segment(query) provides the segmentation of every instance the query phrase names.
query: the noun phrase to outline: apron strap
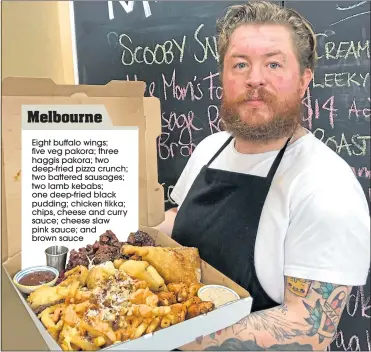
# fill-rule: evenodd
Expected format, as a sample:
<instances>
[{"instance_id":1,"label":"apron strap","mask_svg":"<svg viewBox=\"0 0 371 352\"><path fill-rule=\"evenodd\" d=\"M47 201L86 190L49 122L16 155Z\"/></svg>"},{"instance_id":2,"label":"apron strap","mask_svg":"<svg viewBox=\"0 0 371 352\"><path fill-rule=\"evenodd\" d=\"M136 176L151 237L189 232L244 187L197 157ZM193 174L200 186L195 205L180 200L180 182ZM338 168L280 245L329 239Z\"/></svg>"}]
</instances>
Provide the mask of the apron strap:
<instances>
[{"instance_id":1,"label":"apron strap","mask_svg":"<svg viewBox=\"0 0 371 352\"><path fill-rule=\"evenodd\" d=\"M287 147L291 140L292 140L293 136L291 136L286 142L284 146L279 152L274 161L271 167L267 176L267 179L269 183L271 183L273 179L285 152Z\"/></svg>"},{"instance_id":2,"label":"apron strap","mask_svg":"<svg viewBox=\"0 0 371 352\"><path fill-rule=\"evenodd\" d=\"M208 167L216 158L224 149L231 141L233 138L233 136L230 136L226 141L219 149L215 154L210 160L207 164Z\"/></svg>"}]
</instances>

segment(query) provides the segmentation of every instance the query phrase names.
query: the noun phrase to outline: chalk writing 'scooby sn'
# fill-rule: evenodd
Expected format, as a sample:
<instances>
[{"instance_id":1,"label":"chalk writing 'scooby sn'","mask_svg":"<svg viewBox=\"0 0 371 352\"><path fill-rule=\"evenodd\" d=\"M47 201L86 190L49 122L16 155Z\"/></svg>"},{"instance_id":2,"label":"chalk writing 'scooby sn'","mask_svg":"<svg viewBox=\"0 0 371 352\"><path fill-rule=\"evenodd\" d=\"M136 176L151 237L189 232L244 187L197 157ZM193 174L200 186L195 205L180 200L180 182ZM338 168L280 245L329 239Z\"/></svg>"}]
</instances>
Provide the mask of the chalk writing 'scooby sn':
<instances>
[{"instance_id":1,"label":"chalk writing 'scooby sn'","mask_svg":"<svg viewBox=\"0 0 371 352\"><path fill-rule=\"evenodd\" d=\"M132 38L126 33L119 34L115 32L111 32L107 34L107 40L110 46L118 47L118 45L122 47L121 63L126 66L130 66L135 64L154 65L167 65L184 62L185 49L186 45L194 51L192 59L200 64L204 63L210 58L216 61L219 60L217 48L217 40L215 36L206 36L202 37L200 33L205 24L200 24L195 31L193 35L194 42L197 46L195 48L185 34L181 39L170 38L163 42L145 46L134 44Z\"/></svg>"}]
</instances>

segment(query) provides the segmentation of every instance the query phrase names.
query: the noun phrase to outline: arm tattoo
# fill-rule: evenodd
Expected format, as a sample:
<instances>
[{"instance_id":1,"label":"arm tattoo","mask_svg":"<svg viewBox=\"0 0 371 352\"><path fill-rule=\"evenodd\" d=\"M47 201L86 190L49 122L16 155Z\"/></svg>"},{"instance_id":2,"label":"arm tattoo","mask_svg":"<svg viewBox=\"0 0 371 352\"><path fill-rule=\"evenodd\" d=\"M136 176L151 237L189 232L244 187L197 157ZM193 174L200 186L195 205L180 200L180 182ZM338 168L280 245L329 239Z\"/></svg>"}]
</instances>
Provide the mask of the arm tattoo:
<instances>
[{"instance_id":1,"label":"arm tattoo","mask_svg":"<svg viewBox=\"0 0 371 352\"><path fill-rule=\"evenodd\" d=\"M232 351L230 350L237 351L277 351L313 351L312 346L308 344L303 345L298 343L294 343L281 345L273 345L268 348L264 348L256 344L256 342L252 340L243 341L239 339L235 338L229 338L222 343L218 346L211 346L204 349L207 351L217 350L224 351Z\"/></svg>"},{"instance_id":2,"label":"arm tattoo","mask_svg":"<svg viewBox=\"0 0 371 352\"><path fill-rule=\"evenodd\" d=\"M327 338L332 338L335 334L337 325L339 322L342 310L346 301L348 294L348 288L345 286L339 286L326 283L320 283L320 288L314 288L314 291L321 295L323 299L325 299L324 303L321 303L319 298L313 307L304 301L303 303L310 315L306 320L312 328L308 336L313 336L318 333L319 341L321 343Z\"/></svg>"},{"instance_id":3,"label":"arm tattoo","mask_svg":"<svg viewBox=\"0 0 371 352\"><path fill-rule=\"evenodd\" d=\"M305 297L307 296L312 283L312 281L310 280L300 279L289 277L287 279L287 286L286 286L290 292L296 295L301 297Z\"/></svg>"},{"instance_id":4,"label":"arm tattoo","mask_svg":"<svg viewBox=\"0 0 371 352\"><path fill-rule=\"evenodd\" d=\"M264 330L269 332L278 342L283 342L291 338L300 336L304 336L309 333L310 329L307 324L303 323L297 323L293 326L294 324L285 318L287 308L286 304L279 307L279 311L277 313L277 309L273 310L269 310L260 312L255 312L254 314L250 315L243 319L237 324L242 326L242 329L238 332L248 329L249 326L258 331Z\"/></svg>"},{"instance_id":5,"label":"arm tattoo","mask_svg":"<svg viewBox=\"0 0 371 352\"><path fill-rule=\"evenodd\" d=\"M335 334L350 288L343 286L320 282L293 278L287 278L286 285L286 290L298 297L305 308L308 315L302 318L302 322L296 321L291 321L286 315L288 312L288 307L284 304L278 307L263 311L253 313L240 321L232 327L234 337L225 339L221 344L214 338L215 334L211 335L213 346L206 347L206 350L235 350L252 351L273 350L280 351L284 350L309 351L313 350L313 345L308 343L302 344L292 340L299 338L318 336L318 342L322 344L325 340L330 343ZM264 333L268 332L274 338L277 343L268 347L258 343L256 338L261 332ZM245 335L242 339L240 334ZM261 341L260 335L258 340Z\"/></svg>"}]
</instances>

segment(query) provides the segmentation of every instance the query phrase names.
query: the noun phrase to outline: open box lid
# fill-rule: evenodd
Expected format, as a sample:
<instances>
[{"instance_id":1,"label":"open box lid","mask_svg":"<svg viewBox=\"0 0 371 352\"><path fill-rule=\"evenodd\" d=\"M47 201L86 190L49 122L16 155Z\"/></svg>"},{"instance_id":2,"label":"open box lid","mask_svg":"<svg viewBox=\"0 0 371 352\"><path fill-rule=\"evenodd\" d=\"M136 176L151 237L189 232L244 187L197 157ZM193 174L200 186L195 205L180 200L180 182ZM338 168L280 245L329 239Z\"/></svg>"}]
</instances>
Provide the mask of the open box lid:
<instances>
[{"instance_id":1,"label":"open box lid","mask_svg":"<svg viewBox=\"0 0 371 352\"><path fill-rule=\"evenodd\" d=\"M100 104L104 106L114 126L138 126L139 132L139 224L146 226L156 226L164 220L164 193L163 188L158 182L156 138L161 134L161 117L160 102L158 98L150 97L144 97L145 83L137 81L112 81L105 85L59 85L47 78L37 78L7 77L2 82L2 209L3 220L2 225L2 262L20 252L22 235L21 228L21 184L22 180L21 159L21 117L23 104L34 105L46 105Z\"/></svg>"}]
</instances>

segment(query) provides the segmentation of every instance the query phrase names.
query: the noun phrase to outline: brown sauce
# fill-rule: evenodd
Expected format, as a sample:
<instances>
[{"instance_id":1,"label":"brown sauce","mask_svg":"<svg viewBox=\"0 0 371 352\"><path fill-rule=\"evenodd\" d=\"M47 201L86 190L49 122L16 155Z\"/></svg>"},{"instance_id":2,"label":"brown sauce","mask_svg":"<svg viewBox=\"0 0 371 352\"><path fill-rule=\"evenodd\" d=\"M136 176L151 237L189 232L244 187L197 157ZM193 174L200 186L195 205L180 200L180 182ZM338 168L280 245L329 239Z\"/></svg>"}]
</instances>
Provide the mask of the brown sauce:
<instances>
[{"instance_id":1,"label":"brown sauce","mask_svg":"<svg viewBox=\"0 0 371 352\"><path fill-rule=\"evenodd\" d=\"M51 281L56 277L55 274L49 271L38 271L26 275L19 280L19 284L27 286L36 286L41 285L47 283Z\"/></svg>"}]
</instances>

